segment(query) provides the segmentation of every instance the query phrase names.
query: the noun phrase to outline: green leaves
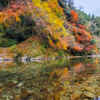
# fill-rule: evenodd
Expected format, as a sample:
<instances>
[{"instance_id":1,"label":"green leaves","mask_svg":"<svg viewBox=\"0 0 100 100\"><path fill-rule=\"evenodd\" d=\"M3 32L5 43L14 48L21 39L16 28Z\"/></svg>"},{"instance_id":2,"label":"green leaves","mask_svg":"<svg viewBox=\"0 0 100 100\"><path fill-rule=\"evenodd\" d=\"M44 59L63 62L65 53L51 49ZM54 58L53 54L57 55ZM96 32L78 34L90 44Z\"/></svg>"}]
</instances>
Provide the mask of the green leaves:
<instances>
[{"instance_id":1,"label":"green leaves","mask_svg":"<svg viewBox=\"0 0 100 100\"><path fill-rule=\"evenodd\" d=\"M0 47L8 47L17 43L18 42L12 39L10 39L4 38L6 39L1 39L0 42Z\"/></svg>"}]
</instances>

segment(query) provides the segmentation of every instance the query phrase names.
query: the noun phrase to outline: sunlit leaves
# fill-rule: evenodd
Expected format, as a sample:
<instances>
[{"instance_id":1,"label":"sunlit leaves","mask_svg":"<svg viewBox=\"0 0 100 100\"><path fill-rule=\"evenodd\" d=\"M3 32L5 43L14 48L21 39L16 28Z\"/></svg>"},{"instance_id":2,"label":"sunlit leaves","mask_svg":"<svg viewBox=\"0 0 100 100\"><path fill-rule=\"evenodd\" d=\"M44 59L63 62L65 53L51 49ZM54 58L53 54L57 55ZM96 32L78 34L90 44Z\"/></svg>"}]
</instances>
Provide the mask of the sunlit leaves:
<instances>
[{"instance_id":1,"label":"sunlit leaves","mask_svg":"<svg viewBox=\"0 0 100 100\"><path fill-rule=\"evenodd\" d=\"M21 20L19 16L16 16L16 22L21 22Z\"/></svg>"},{"instance_id":2,"label":"sunlit leaves","mask_svg":"<svg viewBox=\"0 0 100 100\"><path fill-rule=\"evenodd\" d=\"M72 11L70 12L72 16L72 21L77 22L78 22L78 15L74 10L70 10Z\"/></svg>"},{"instance_id":3,"label":"sunlit leaves","mask_svg":"<svg viewBox=\"0 0 100 100\"><path fill-rule=\"evenodd\" d=\"M47 37L50 35L50 38L48 38L48 42L51 46L52 47L58 48L66 50L70 47L71 48L77 51L81 51L84 49L80 47L80 42L82 43L81 45L85 45L84 41L88 41L87 42L91 41L92 38L90 33L86 31L86 29L81 25L78 26L77 23L78 19L78 15L76 11L72 10L70 11L72 20L69 22L68 23L65 19L65 16L63 10L64 9L60 7L57 0L43 0L45 1L39 0L32 0L32 1L30 4L29 2L27 3L28 7L27 7L24 5L19 5L15 3L11 4L9 8L7 10L0 13L0 23L4 23L6 27L10 27L8 26L14 23L12 22L15 22L20 23L22 19L20 19L20 15L28 15L32 16L32 17L36 24L37 23L36 31L42 35L42 34ZM67 38L65 37L71 37L69 36L74 36L75 43L74 44L77 42L79 42L79 46L77 45L76 45L72 47L71 44ZM64 23L66 23L67 26L68 24L68 28L64 27ZM69 30L69 26L71 27ZM12 19L14 20L9 20Z\"/></svg>"},{"instance_id":4,"label":"sunlit leaves","mask_svg":"<svg viewBox=\"0 0 100 100\"><path fill-rule=\"evenodd\" d=\"M0 12L0 24L2 24L5 16L6 15L2 12Z\"/></svg>"},{"instance_id":5,"label":"sunlit leaves","mask_svg":"<svg viewBox=\"0 0 100 100\"><path fill-rule=\"evenodd\" d=\"M41 6L40 2L42 1L40 0L32 0L32 2L36 5L34 6L40 7Z\"/></svg>"},{"instance_id":6,"label":"sunlit leaves","mask_svg":"<svg viewBox=\"0 0 100 100\"><path fill-rule=\"evenodd\" d=\"M61 9L60 11L61 8L59 7L57 2L56 0L52 1L45 1L42 3L40 1L38 0L38 2L34 2L36 1L34 0L33 1L33 5L37 6L37 3L39 3L40 4L41 3L41 5L41 6L38 5L39 9L40 8L41 12L39 13L43 13L39 15L43 15L39 17L42 17L44 15L42 14L46 14L44 16L46 15L46 19L43 20L47 22L50 24L49 29L49 31L52 31L52 36L53 38L58 40L59 41L56 45L58 48L65 49L66 51L67 47L65 44L66 44L63 40L63 43L59 43L62 41L60 41L61 35L66 36L70 33L65 32L67 31L66 30L63 25L64 21L57 16L56 13L56 12L59 13L57 12L62 13ZM53 46L53 41L51 40L49 40L50 45ZM59 8L59 9L58 11L58 6ZM38 9L37 7L36 10ZM51 4L51 8L50 6Z\"/></svg>"}]
</instances>

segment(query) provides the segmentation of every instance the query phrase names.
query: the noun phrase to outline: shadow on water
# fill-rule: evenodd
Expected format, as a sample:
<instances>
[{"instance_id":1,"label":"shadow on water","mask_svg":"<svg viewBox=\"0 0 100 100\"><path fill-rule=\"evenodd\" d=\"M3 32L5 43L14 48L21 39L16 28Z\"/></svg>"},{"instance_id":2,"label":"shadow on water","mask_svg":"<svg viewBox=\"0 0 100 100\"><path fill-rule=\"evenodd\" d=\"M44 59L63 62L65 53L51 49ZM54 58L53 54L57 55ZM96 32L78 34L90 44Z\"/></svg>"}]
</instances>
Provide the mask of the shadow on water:
<instances>
[{"instance_id":1,"label":"shadow on water","mask_svg":"<svg viewBox=\"0 0 100 100\"><path fill-rule=\"evenodd\" d=\"M21 63L17 63L11 64L13 66L9 68L10 67L1 68L0 73L0 98L3 98L0 100L86 100L91 100L95 97L100 95L100 74L99 59L82 58L72 59L68 59L70 60L60 58L53 61L51 60L49 61ZM3 62L0 66L0 67L4 67Z\"/></svg>"}]
</instances>

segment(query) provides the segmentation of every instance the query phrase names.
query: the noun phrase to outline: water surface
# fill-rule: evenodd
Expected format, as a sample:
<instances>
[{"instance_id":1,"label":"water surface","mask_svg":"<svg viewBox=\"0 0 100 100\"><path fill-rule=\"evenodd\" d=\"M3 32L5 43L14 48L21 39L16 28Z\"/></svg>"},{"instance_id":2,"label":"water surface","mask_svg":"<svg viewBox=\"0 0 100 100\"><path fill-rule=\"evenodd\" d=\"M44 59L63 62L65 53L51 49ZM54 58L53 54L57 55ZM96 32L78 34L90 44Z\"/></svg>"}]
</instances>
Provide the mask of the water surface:
<instances>
[{"instance_id":1,"label":"water surface","mask_svg":"<svg viewBox=\"0 0 100 100\"><path fill-rule=\"evenodd\" d=\"M72 59L68 59L58 58L60 59L43 61L33 62L25 62L27 63L19 62L14 62L12 59L12 62L6 63L7 62L0 63L0 98L3 98L0 100L94 100L92 99L100 95L100 63L98 58L93 59L89 58L82 58Z\"/></svg>"}]
</instances>

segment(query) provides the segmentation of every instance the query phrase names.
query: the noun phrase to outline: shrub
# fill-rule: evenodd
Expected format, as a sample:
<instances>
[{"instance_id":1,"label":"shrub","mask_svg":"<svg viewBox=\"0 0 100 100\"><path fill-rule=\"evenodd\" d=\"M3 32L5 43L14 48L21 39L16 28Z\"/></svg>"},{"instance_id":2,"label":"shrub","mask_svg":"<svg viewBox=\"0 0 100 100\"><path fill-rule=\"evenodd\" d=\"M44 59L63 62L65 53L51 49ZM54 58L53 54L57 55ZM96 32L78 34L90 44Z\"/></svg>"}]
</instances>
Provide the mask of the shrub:
<instances>
[{"instance_id":1,"label":"shrub","mask_svg":"<svg viewBox=\"0 0 100 100\"><path fill-rule=\"evenodd\" d=\"M20 16L21 20L21 22L17 22L6 29L6 34L4 35L8 36L8 37L13 39L19 42L20 42L30 37L30 35L31 37L33 33L32 30L33 26L35 25L34 21L29 18L31 17L24 16Z\"/></svg>"},{"instance_id":2,"label":"shrub","mask_svg":"<svg viewBox=\"0 0 100 100\"><path fill-rule=\"evenodd\" d=\"M35 34L37 33L33 31L35 30L33 29L35 25L35 23L32 19L31 16L20 16L20 20L21 18L20 22L16 22L16 21L12 24L8 26L5 26L5 24L0 24L0 46L3 47L7 47L13 45L17 43L19 43L30 37L34 34Z\"/></svg>"},{"instance_id":3,"label":"shrub","mask_svg":"<svg viewBox=\"0 0 100 100\"><path fill-rule=\"evenodd\" d=\"M1 39L0 42L0 47L8 47L17 43L17 41L12 39Z\"/></svg>"}]
</instances>

